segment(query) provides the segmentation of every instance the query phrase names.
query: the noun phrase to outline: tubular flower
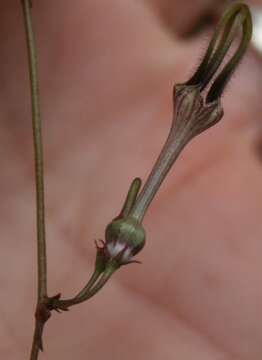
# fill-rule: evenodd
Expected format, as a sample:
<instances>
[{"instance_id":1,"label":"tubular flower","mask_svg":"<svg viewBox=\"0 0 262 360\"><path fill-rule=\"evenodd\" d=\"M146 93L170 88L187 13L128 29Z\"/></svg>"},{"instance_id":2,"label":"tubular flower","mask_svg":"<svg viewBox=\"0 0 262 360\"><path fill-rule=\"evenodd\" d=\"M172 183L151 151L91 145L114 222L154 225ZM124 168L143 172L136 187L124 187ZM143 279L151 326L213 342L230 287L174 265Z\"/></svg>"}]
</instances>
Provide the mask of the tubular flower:
<instances>
[{"instance_id":1,"label":"tubular flower","mask_svg":"<svg viewBox=\"0 0 262 360\"><path fill-rule=\"evenodd\" d=\"M174 104L174 114L170 132L163 148L140 194L139 194L130 214L134 218L141 222L147 209L168 172L187 143L194 137L217 123L223 116L223 110L220 99L225 87L246 51L249 42L252 34L252 22L249 8L244 4L239 3L232 6L226 11L216 28L205 55L195 74L186 82L182 84L175 85L173 94ZM234 54L230 59L223 67L217 77L213 80L227 53L237 35L241 29L241 39L239 45ZM205 97L202 94L211 81L213 81Z\"/></svg>"},{"instance_id":2,"label":"tubular flower","mask_svg":"<svg viewBox=\"0 0 262 360\"><path fill-rule=\"evenodd\" d=\"M147 209L168 172L183 149L191 139L215 124L222 118L224 113L220 98L232 74L238 65L246 50L252 34L252 22L249 8L244 4L238 3L233 5L224 13L215 30L203 59L193 76L185 83L174 86L173 98L174 102L174 115L169 135L151 172L140 193L141 181L138 177L132 183L120 215L107 226L105 237L102 247L98 247L98 253L102 256L104 264L113 262L116 267L132 262L131 258L142 249L145 243L145 231L141 225ZM226 63L222 65L225 56L240 31L241 37L238 47L233 55ZM202 92L209 86L205 96Z\"/></svg>"},{"instance_id":3,"label":"tubular flower","mask_svg":"<svg viewBox=\"0 0 262 360\"><path fill-rule=\"evenodd\" d=\"M182 84L175 85L173 94L174 104L174 116L168 137L152 170L141 191L141 182L139 178L134 179L131 185L121 212L107 227L105 233L105 241L101 241L102 246L97 245L97 254L94 272L86 286L73 299L61 300L57 297L52 298L52 308L58 310L67 310L69 306L85 301L95 295L107 282L115 271L123 265L134 262L133 257L145 246L145 233L142 224L146 211L164 179L182 150L190 140L218 122L223 117L223 110L220 99L225 87L245 52L251 38L252 30L251 16L248 7L244 4L239 3L232 6L226 11L216 28L205 55L195 74L186 82ZM235 52L228 62L221 67L223 60L240 29L242 34L240 42ZM212 85L208 88L207 95L203 97L203 92L212 80ZM216 74L220 67L222 68L216 77Z\"/></svg>"}]
</instances>

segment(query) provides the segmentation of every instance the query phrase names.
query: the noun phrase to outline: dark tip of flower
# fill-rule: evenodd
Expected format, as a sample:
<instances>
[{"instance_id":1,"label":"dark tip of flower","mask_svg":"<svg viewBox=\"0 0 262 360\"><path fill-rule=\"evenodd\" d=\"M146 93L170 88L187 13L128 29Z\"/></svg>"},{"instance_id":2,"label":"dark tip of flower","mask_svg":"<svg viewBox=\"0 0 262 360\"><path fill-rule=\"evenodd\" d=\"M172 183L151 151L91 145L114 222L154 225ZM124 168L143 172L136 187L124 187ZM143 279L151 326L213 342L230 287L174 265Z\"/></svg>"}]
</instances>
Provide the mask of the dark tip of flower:
<instances>
[{"instance_id":1,"label":"dark tip of flower","mask_svg":"<svg viewBox=\"0 0 262 360\"><path fill-rule=\"evenodd\" d=\"M207 95L206 102L212 102L218 99L222 94L225 87L246 51L247 47L252 35L252 21L250 12L248 6L242 3L238 3L231 6L224 14L216 28L205 55L200 65L195 73L185 85L199 85L201 90L202 91L212 79L215 74L222 63L238 32L241 26L242 31L242 35L240 43L234 54L218 75L210 89Z\"/></svg>"}]
</instances>

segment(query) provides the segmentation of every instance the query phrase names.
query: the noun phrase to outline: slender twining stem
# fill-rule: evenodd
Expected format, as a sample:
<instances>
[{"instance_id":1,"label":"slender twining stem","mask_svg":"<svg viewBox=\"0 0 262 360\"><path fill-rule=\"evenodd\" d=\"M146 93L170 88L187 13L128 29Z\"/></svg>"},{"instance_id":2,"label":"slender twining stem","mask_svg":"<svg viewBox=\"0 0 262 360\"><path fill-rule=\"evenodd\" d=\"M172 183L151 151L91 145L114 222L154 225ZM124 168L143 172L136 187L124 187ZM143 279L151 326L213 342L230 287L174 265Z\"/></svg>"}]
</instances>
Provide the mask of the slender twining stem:
<instances>
[{"instance_id":1,"label":"slender twining stem","mask_svg":"<svg viewBox=\"0 0 262 360\"><path fill-rule=\"evenodd\" d=\"M22 4L25 26L29 68L31 90L32 112L32 120L34 144L35 171L36 193L37 219L37 236L38 270L38 299L43 299L47 294L47 276L46 253L45 230L45 220L44 197L44 187L43 164L43 151L42 146L41 125L40 116L39 95L37 69L37 59L32 26L32 21L30 1L28 0L22 0Z\"/></svg>"},{"instance_id":2,"label":"slender twining stem","mask_svg":"<svg viewBox=\"0 0 262 360\"><path fill-rule=\"evenodd\" d=\"M41 132L39 97L37 67L37 59L32 24L31 5L32 5L30 0L21 0L23 12L26 37L30 80L32 109L32 120L33 134L34 150L35 172L36 194L37 222L37 251L38 273L38 295L37 302L38 306L43 302L47 295L47 274L46 253L45 230L44 192L43 159L43 154ZM37 359L40 347L39 343L43 327L36 319L34 335L31 353L31 360Z\"/></svg>"},{"instance_id":3,"label":"slender twining stem","mask_svg":"<svg viewBox=\"0 0 262 360\"><path fill-rule=\"evenodd\" d=\"M40 348L39 349L38 340L38 335L39 337L37 326L37 322L35 328L35 330L34 331L32 347L31 351L30 360L37 360Z\"/></svg>"}]
</instances>

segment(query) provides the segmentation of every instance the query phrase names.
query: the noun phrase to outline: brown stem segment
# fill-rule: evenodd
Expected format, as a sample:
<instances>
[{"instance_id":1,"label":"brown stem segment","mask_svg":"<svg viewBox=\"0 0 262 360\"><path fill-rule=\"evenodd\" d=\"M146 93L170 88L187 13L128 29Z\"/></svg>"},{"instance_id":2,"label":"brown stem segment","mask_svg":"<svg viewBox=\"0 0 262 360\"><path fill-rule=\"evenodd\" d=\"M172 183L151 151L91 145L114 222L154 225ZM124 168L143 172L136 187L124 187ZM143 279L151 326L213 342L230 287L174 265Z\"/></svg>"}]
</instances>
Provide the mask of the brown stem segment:
<instances>
[{"instance_id":1,"label":"brown stem segment","mask_svg":"<svg viewBox=\"0 0 262 360\"><path fill-rule=\"evenodd\" d=\"M37 252L38 274L38 290L37 309L36 314L41 306L45 306L45 300L47 296L47 269L46 252L45 229L45 218L44 195L44 182L43 159L42 139L41 130L38 78L37 71L37 58L32 23L32 16L31 12L32 4L31 0L21 0L21 2L23 13L28 57L28 61L30 80L31 93L32 113L32 124L33 132L34 152L35 172L36 194L37 226ZM42 349L42 334L45 321L41 323L36 315L35 330L30 358L32 360L36 360L38 357L39 350Z\"/></svg>"},{"instance_id":2,"label":"brown stem segment","mask_svg":"<svg viewBox=\"0 0 262 360\"><path fill-rule=\"evenodd\" d=\"M39 351L40 349L38 341L39 339L39 334L37 322L36 321L35 327L33 339L33 343L32 345L30 359L33 360L37 359L38 357Z\"/></svg>"},{"instance_id":3,"label":"brown stem segment","mask_svg":"<svg viewBox=\"0 0 262 360\"><path fill-rule=\"evenodd\" d=\"M39 92L37 70L37 58L36 54L32 24L31 8L29 0L22 0L22 5L24 17L28 55L31 91L32 107L32 120L34 144L36 194L37 216L37 236L38 258L38 298L43 299L47 293L47 276L46 253L45 230L45 219L44 196L44 181L43 158L41 127L40 115Z\"/></svg>"}]
</instances>

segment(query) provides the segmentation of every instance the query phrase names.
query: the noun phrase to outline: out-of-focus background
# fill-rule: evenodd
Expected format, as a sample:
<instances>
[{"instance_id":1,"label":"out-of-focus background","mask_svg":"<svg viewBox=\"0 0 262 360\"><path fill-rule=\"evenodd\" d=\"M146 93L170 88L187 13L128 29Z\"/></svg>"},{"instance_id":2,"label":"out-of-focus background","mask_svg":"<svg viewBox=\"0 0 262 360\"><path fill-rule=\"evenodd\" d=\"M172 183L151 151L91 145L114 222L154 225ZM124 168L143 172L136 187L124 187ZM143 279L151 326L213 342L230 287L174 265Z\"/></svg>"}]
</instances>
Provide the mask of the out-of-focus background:
<instances>
[{"instance_id":1,"label":"out-of-focus background","mask_svg":"<svg viewBox=\"0 0 262 360\"><path fill-rule=\"evenodd\" d=\"M144 264L123 267L96 297L65 314L53 315L46 328L44 339L45 352L39 359L146 360L197 360L259 360L262 356L262 283L262 118L262 57L252 45L222 98L225 115L220 123L200 136L187 146L166 180L146 216L147 245L138 257ZM206 47L213 27L226 5L225 1L205 0L138 0L128 1L56 0L33 0L34 23L38 47L45 160L49 294L60 292L66 297L73 295L83 286L92 270L95 256L94 239L104 238L104 228L119 211L131 180L138 175L145 180L167 135L172 117L172 85L187 80L197 66ZM28 359L33 329L33 315L36 299L36 254L35 203L29 90L23 25L19 1L9 0L0 3L0 165L0 358L9 360ZM262 7L262 1L245 1L254 7L255 15Z\"/></svg>"}]
</instances>

